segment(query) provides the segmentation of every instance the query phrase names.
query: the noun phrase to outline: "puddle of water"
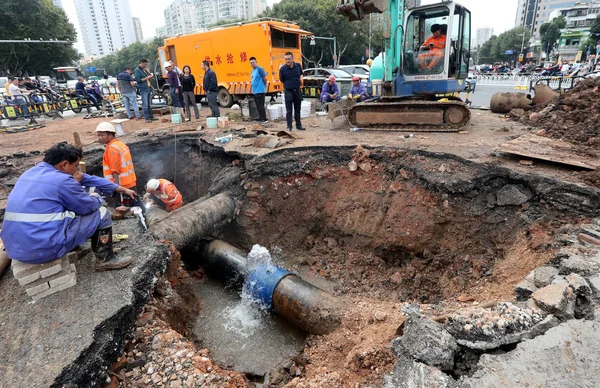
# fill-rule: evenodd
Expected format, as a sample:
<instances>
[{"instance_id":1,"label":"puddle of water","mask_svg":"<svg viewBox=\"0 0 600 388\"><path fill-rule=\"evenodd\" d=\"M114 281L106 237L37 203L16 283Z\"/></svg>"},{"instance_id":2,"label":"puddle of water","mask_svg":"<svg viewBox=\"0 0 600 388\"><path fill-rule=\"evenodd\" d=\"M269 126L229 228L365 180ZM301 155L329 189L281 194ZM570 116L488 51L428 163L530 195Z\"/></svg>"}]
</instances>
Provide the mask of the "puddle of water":
<instances>
[{"instance_id":1,"label":"puddle of water","mask_svg":"<svg viewBox=\"0 0 600 388\"><path fill-rule=\"evenodd\" d=\"M265 375L283 361L296 355L302 350L306 335L286 321L270 314L260 302L252 299L245 284L241 293L224 287L222 283L210 279L206 279L195 287L203 305L193 331L204 347L210 349L212 357L222 366L241 372L257 376ZM259 265L274 267L273 260L268 250L256 244L248 255L247 270Z\"/></svg>"}]
</instances>

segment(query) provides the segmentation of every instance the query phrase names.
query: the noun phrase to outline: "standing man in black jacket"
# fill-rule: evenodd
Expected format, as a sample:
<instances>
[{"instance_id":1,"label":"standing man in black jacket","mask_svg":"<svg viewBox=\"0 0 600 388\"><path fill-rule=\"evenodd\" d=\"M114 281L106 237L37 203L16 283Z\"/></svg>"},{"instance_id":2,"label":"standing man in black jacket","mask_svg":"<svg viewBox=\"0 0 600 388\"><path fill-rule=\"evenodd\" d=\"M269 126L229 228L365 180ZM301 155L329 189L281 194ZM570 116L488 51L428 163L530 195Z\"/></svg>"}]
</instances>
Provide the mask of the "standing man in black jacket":
<instances>
[{"instance_id":1,"label":"standing man in black jacket","mask_svg":"<svg viewBox=\"0 0 600 388\"><path fill-rule=\"evenodd\" d=\"M218 93L218 85L216 73L211 69L209 61L202 61L202 67L205 72L203 81L203 85L207 98L209 106L211 110L211 117L220 117L220 112L217 99Z\"/></svg>"},{"instance_id":2,"label":"standing man in black jacket","mask_svg":"<svg viewBox=\"0 0 600 388\"><path fill-rule=\"evenodd\" d=\"M301 123L300 114L302 98L301 91L301 83L302 69L300 64L294 62L294 58L292 52L286 52L284 56L286 64L280 68L279 75L279 80L283 83L285 92L286 117L287 121L287 127L288 131L292 131L292 109L293 107L296 126L297 130L304 130Z\"/></svg>"}]
</instances>

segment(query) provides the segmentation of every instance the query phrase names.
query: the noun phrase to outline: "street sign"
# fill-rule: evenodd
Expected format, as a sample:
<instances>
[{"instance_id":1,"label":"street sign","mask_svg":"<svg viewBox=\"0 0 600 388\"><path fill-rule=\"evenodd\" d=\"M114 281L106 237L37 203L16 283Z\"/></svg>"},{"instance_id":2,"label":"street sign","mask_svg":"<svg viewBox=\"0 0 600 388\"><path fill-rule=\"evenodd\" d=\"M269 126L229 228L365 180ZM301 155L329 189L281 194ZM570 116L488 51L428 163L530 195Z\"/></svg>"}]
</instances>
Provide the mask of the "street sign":
<instances>
[{"instance_id":1,"label":"street sign","mask_svg":"<svg viewBox=\"0 0 600 388\"><path fill-rule=\"evenodd\" d=\"M95 67L89 66L85 68L85 71L89 73L92 73L96 72L97 68Z\"/></svg>"},{"instance_id":2,"label":"street sign","mask_svg":"<svg viewBox=\"0 0 600 388\"><path fill-rule=\"evenodd\" d=\"M507 55L513 55L514 51L512 50L506 50L505 53Z\"/></svg>"},{"instance_id":3,"label":"street sign","mask_svg":"<svg viewBox=\"0 0 600 388\"><path fill-rule=\"evenodd\" d=\"M310 37L311 41L310 39L310 45L312 46L316 45L315 37L316 36L312 35Z\"/></svg>"},{"instance_id":4,"label":"street sign","mask_svg":"<svg viewBox=\"0 0 600 388\"><path fill-rule=\"evenodd\" d=\"M520 54L518 60L520 62L524 61L523 60L523 54Z\"/></svg>"}]
</instances>

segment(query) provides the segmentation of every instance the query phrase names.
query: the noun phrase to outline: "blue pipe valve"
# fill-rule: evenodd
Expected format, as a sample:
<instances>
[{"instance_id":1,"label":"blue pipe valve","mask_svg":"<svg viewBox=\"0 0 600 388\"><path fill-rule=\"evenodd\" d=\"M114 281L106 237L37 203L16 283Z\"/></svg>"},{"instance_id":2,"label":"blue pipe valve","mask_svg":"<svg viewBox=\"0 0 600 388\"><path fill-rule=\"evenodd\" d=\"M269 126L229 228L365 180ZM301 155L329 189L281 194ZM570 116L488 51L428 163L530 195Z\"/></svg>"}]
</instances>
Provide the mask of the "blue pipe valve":
<instances>
[{"instance_id":1,"label":"blue pipe valve","mask_svg":"<svg viewBox=\"0 0 600 388\"><path fill-rule=\"evenodd\" d=\"M260 265L255 267L247 274L246 283L247 288L253 298L261 301L266 306L269 311L273 312L272 300L274 291L281 280L288 276L297 276L293 273L279 267L263 265Z\"/></svg>"}]
</instances>

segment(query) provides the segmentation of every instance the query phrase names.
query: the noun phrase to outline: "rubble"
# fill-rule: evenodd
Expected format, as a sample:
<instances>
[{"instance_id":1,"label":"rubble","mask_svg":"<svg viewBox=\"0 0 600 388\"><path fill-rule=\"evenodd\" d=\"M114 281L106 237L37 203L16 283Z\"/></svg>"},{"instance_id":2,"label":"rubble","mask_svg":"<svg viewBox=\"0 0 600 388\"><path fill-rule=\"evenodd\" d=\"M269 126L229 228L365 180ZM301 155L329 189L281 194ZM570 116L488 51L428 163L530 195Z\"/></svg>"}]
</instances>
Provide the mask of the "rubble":
<instances>
[{"instance_id":1,"label":"rubble","mask_svg":"<svg viewBox=\"0 0 600 388\"><path fill-rule=\"evenodd\" d=\"M558 269L553 267L547 266L542 266L544 267L539 267L534 270L534 285L538 288L542 288L552 283L559 273Z\"/></svg>"},{"instance_id":2,"label":"rubble","mask_svg":"<svg viewBox=\"0 0 600 388\"><path fill-rule=\"evenodd\" d=\"M549 330L543 335L517 345L516 349L505 354L484 354L480 359L476 371L473 376L467 377L463 376L459 381L462 387L469 388L542 387L592 387L596 386L597 377L600 372L600 353L596 352L600 345L600 336L597 336L599 321L571 320Z\"/></svg>"},{"instance_id":3,"label":"rubble","mask_svg":"<svg viewBox=\"0 0 600 388\"><path fill-rule=\"evenodd\" d=\"M561 319L565 320L574 318L574 308L575 296L573 290L568 283L563 283L559 284L551 284L533 293L532 298L538 306L548 313L554 314Z\"/></svg>"},{"instance_id":4,"label":"rubble","mask_svg":"<svg viewBox=\"0 0 600 388\"><path fill-rule=\"evenodd\" d=\"M152 306L147 306L138 320L138 325L133 334L130 349L121 358L127 362L113 364L112 371L129 387L135 387L162 386L176 388L210 386L245 387L249 384L246 378L238 373L224 370L213 362L207 349L198 349L194 344L171 328L169 324L159 318L156 313L158 310Z\"/></svg>"},{"instance_id":5,"label":"rubble","mask_svg":"<svg viewBox=\"0 0 600 388\"><path fill-rule=\"evenodd\" d=\"M427 318L415 315L411 315L405 322L404 334L399 341L392 342L392 352L398 355L405 351L414 358L428 365L437 367L443 370L452 370L454 363L454 355L458 348L456 342L452 336L444 329L442 325Z\"/></svg>"},{"instance_id":6,"label":"rubble","mask_svg":"<svg viewBox=\"0 0 600 388\"><path fill-rule=\"evenodd\" d=\"M593 149L600 149L600 144L597 135L600 130L600 122L597 117L600 110L600 101L597 97L600 86L600 78L580 81L574 88L555 98L549 96L552 104L545 106L541 104L534 106L533 113L517 118L522 123L546 130L545 136L563 140L573 143L587 146ZM542 102L547 103L549 98L544 98Z\"/></svg>"},{"instance_id":7,"label":"rubble","mask_svg":"<svg viewBox=\"0 0 600 388\"><path fill-rule=\"evenodd\" d=\"M514 185L506 185L499 190L496 195L496 203L500 206L517 205L521 205L526 202L530 199L530 195L525 194L518 186Z\"/></svg>"},{"instance_id":8,"label":"rubble","mask_svg":"<svg viewBox=\"0 0 600 388\"><path fill-rule=\"evenodd\" d=\"M504 345L515 343L527 338L532 338L543 333L550 327L555 326L559 322L552 316L546 316L532 309L520 307L509 302L497 303L492 309L474 308L459 311L449 316L444 326L455 338L459 345L478 350L486 350L498 348Z\"/></svg>"},{"instance_id":9,"label":"rubble","mask_svg":"<svg viewBox=\"0 0 600 388\"><path fill-rule=\"evenodd\" d=\"M394 368L394 372L390 375L384 376L384 381L383 388L413 388L417 387L438 388L459 388L453 378L436 368L414 360L405 355L401 355L398 360Z\"/></svg>"}]
</instances>

